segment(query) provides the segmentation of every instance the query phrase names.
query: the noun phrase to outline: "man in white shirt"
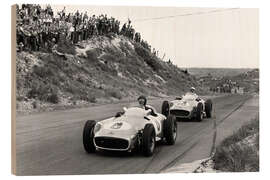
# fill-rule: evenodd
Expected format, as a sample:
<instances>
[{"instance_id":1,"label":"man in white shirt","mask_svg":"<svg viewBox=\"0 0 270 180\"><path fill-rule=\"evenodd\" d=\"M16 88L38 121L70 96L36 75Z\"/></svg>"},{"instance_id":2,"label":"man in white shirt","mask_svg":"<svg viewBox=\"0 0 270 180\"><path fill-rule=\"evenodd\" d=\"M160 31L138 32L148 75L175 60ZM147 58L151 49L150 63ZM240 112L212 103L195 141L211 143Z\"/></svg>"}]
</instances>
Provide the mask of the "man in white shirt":
<instances>
[{"instance_id":1,"label":"man in white shirt","mask_svg":"<svg viewBox=\"0 0 270 180\"><path fill-rule=\"evenodd\" d=\"M193 87L191 87L189 92L186 93L185 96L182 97L185 98L190 99L192 96L192 100L193 98L196 99L198 98L198 96L195 92L196 89Z\"/></svg>"}]
</instances>

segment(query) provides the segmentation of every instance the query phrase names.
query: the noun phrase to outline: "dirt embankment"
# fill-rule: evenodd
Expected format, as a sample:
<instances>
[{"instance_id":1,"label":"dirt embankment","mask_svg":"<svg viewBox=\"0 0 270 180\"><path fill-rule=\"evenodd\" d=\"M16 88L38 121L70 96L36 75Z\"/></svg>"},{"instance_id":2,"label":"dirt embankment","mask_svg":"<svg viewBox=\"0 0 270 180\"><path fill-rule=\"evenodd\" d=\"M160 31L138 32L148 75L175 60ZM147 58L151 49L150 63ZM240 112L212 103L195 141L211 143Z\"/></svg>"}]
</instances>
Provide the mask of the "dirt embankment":
<instances>
[{"instance_id":1,"label":"dirt embankment","mask_svg":"<svg viewBox=\"0 0 270 180\"><path fill-rule=\"evenodd\" d=\"M110 103L121 101L133 100L138 96L143 94L149 97L164 97L170 95L178 95L186 91L191 86L196 86L199 92L205 92L198 85L195 77L189 74L172 64L161 60L139 44L132 41L125 37L113 35L111 36L99 36L75 45L64 43L59 43L57 48L52 52L17 52L16 65L17 90L16 94L17 100L17 113L24 112L43 111L58 108L65 108L87 106L95 104Z\"/></svg>"}]
</instances>

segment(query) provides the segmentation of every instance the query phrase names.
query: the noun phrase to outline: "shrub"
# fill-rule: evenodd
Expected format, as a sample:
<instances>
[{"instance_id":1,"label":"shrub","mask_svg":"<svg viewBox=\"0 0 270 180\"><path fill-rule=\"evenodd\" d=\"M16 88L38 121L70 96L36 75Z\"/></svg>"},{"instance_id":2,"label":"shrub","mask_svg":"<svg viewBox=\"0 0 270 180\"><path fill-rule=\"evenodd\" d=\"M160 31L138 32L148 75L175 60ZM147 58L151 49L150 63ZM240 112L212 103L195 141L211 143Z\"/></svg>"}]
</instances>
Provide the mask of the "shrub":
<instances>
[{"instance_id":1,"label":"shrub","mask_svg":"<svg viewBox=\"0 0 270 180\"><path fill-rule=\"evenodd\" d=\"M89 98L88 96L88 101L92 103L96 103L97 101L97 100L94 96L90 96Z\"/></svg>"},{"instance_id":2,"label":"shrub","mask_svg":"<svg viewBox=\"0 0 270 180\"><path fill-rule=\"evenodd\" d=\"M186 69L182 71L186 74L190 74L189 73L187 69Z\"/></svg>"},{"instance_id":3,"label":"shrub","mask_svg":"<svg viewBox=\"0 0 270 180\"><path fill-rule=\"evenodd\" d=\"M17 95L16 100L19 101L23 101L24 99L24 97L22 96Z\"/></svg>"},{"instance_id":4,"label":"shrub","mask_svg":"<svg viewBox=\"0 0 270 180\"><path fill-rule=\"evenodd\" d=\"M53 91L52 93L47 96L46 100L49 102L56 104L59 102L59 98L56 91Z\"/></svg>"},{"instance_id":5,"label":"shrub","mask_svg":"<svg viewBox=\"0 0 270 180\"><path fill-rule=\"evenodd\" d=\"M99 53L97 49L94 49L86 51L87 56L87 60L91 62L95 62L99 60L98 59Z\"/></svg>"},{"instance_id":6,"label":"shrub","mask_svg":"<svg viewBox=\"0 0 270 180\"><path fill-rule=\"evenodd\" d=\"M214 167L215 169L224 171L233 172L254 172L259 171L259 152L258 154L259 146L259 136L257 135L255 140L254 145L246 144L238 144L244 139L249 136L259 134L259 119L257 118L249 123L244 125L237 131L232 135L222 141L220 145L216 148L216 152L213 158L214 162L215 162Z\"/></svg>"},{"instance_id":7,"label":"shrub","mask_svg":"<svg viewBox=\"0 0 270 180\"><path fill-rule=\"evenodd\" d=\"M115 62L119 60L117 59L118 57L114 55L110 54L104 54L101 58L105 61L114 61Z\"/></svg>"},{"instance_id":8,"label":"shrub","mask_svg":"<svg viewBox=\"0 0 270 180\"><path fill-rule=\"evenodd\" d=\"M128 48L124 42L123 44L122 40L119 44L120 44L120 48L122 52L124 52L127 56L129 53L129 52Z\"/></svg>"},{"instance_id":9,"label":"shrub","mask_svg":"<svg viewBox=\"0 0 270 180\"><path fill-rule=\"evenodd\" d=\"M60 82L59 77L53 76L52 78L51 76L50 82L55 85L58 86L59 86L61 81Z\"/></svg>"},{"instance_id":10,"label":"shrub","mask_svg":"<svg viewBox=\"0 0 270 180\"><path fill-rule=\"evenodd\" d=\"M105 56L107 54L113 56L115 60L118 60L120 57L124 57L125 55L125 53L121 52L123 51L120 51L117 49L113 47L107 47L105 50L106 54L105 52Z\"/></svg>"},{"instance_id":11,"label":"shrub","mask_svg":"<svg viewBox=\"0 0 270 180\"><path fill-rule=\"evenodd\" d=\"M115 36L115 33L109 32L111 33L106 34L106 38L107 36L110 40L114 38L115 38L116 34Z\"/></svg>"},{"instance_id":12,"label":"shrub","mask_svg":"<svg viewBox=\"0 0 270 180\"><path fill-rule=\"evenodd\" d=\"M75 82L70 82L66 88L66 90L72 94L80 94L81 91L80 88L79 84Z\"/></svg>"},{"instance_id":13,"label":"shrub","mask_svg":"<svg viewBox=\"0 0 270 180\"><path fill-rule=\"evenodd\" d=\"M255 149L250 146L246 146L242 147L234 144L227 147L222 147L217 149L216 154L214 157L214 161L215 163L214 168L216 169L225 171L230 172L255 172L259 170L259 158L257 153Z\"/></svg>"},{"instance_id":14,"label":"shrub","mask_svg":"<svg viewBox=\"0 0 270 180\"><path fill-rule=\"evenodd\" d=\"M33 68L33 74L38 76L42 78L44 78L49 77L54 75L54 72L47 66L42 67L38 66L35 65Z\"/></svg>"},{"instance_id":15,"label":"shrub","mask_svg":"<svg viewBox=\"0 0 270 180\"><path fill-rule=\"evenodd\" d=\"M28 98L32 98L36 99L36 98L42 101L46 101L48 102L55 103L55 104L59 102L58 94L57 93L57 87L51 84L46 84L41 81L37 81L39 80L35 81L32 84L31 90L27 93Z\"/></svg>"},{"instance_id":16,"label":"shrub","mask_svg":"<svg viewBox=\"0 0 270 180\"><path fill-rule=\"evenodd\" d=\"M37 102L35 100L32 104L33 108L36 109L37 107Z\"/></svg>"},{"instance_id":17,"label":"shrub","mask_svg":"<svg viewBox=\"0 0 270 180\"><path fill-rule=\"evenodd\" d=\"M122 97L119 91L117 90L110 89L106 91L108 92L106 94L111 97L113 97L117 99L122 99Z\"/></svg>"},{"instance_id":18,"label":"shrub","mask_svg":"<svg viewBox=\"0 0 270 180\"><path fill-rule=\"evenodd\" d=\"M238 142L247 137L259 131L259 122L258 118L257 118L244 125L241 128L232 135L228 137L221 142L221 146L228 146L234 143Z\"/></svg>"},{"instance_id":19,"label":"shrub","mask_svg":"<svg viewBox=\"0 0 270 180\"><path fill-rule=\"evenodd\" d=\"M152 56L149 51L144 48L143 47L139 45L135 45L135 50L136 52L147 64L148 65L155 71L157 71L163 69L163 68L159 63L156 58Z\"/></svg>"},{"instance_id":20,"label":"shrub","mask_svg":"<svg viewBox=\"0 0 270 180\"><path fill-rule=\"evenodd\" d=\"M146 59L150 58L150 54L148 50L139 45L135 45L135 52L144 59Z\"/></svg>"},{"instance_id":21,"label":"shrub","mask_svg":"<svg viewBox=\"0 0 270 180\"><path fill-rule=\"evenodd\" d=\"M106 64L99 62L97 62L96 65L97 66L99 70L110 73L111 75L116 76L117 76L117 70L115 70L115 69L110 67Z\"/></svg>"},{"instance_id":22,"label":"shrub","mask_svg":"<svg viewBox=\"0 0 270 180\"><path fill-rule=\"evenodd\" d=\"M70 41L67 41L66 40L58 42L57 47L57 51L61 53L71 54L74 55L76 54L75 47Z\"/></svg>"},{"instance_id":23,"label":"shrub","mask_svg":"<svg viewBox=\"0 0 270 180\"><path fill-rule=\"evenodd\" d=\"M87 101L92 103L96 103L97 101L96 97L92 95L87 93L87 90L82 90L81 93L77 94L73 94L72 100L74 101L72 102L76 102L76 100L80 100Z\"/></svg>"},{"instance_id":24,"label":"shrub","mask_svg":"<svg viewBox=\"0 0 270 180\"><path fill-rule=\"evenodd\" d=\"M135 67L130 64L126 64L126 68L125 68L130 74L135 75L140 75L140 71L139 73L138 69L134 68Z\"/></svg>"}]
</instances>

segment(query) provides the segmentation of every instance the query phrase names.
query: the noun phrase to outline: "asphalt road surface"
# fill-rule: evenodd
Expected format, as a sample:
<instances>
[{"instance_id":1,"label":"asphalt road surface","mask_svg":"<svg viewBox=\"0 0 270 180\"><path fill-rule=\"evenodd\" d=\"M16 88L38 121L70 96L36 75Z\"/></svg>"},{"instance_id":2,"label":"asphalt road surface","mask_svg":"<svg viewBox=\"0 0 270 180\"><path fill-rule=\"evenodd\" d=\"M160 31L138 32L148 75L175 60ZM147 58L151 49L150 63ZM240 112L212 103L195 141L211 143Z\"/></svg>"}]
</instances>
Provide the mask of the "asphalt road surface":
<instances>
[{"instance_id":1,"label":"asphalt road surface","mask_svg":"<svg viewBox=\"0 0 270 180\"><path fill-rule=\"evenodd\" d=\"M214 149L217 133L217 127L227 119L233 115L237 110L242 109L242 111L234 116L240 117L250 110L242 106L252 99L258 102L258 97L235 95L230 95L213 98L214 108L213 113L213 117L209 119L205 119L201 122L178 122L178 137L175 145L170 146L160 143L157 146L153 157L145 157L140 154L133 155L128 153L112 152L100 152L92 154L87 154L84 150L82 142L82 132L85 121L89 119L100 120L114 115L129 103L122 103L110 105L103 105L94 107L51 112L43 113L32 115L17 117L16 124L16 175L42 175L65 174L122 174L145 173L158 173L178 163L184 163L198 159L202 159L209 156ZM159 111L163 100L153 100L148 103L152 105ZM237 119L225 128L229 129L241 123ZM258 112L258 106L253 106L254 111L250 111L249 119L252 118L250 113ZM218 131L223 131L223 129L218 129Z\"/></svg>"}]
</instances>

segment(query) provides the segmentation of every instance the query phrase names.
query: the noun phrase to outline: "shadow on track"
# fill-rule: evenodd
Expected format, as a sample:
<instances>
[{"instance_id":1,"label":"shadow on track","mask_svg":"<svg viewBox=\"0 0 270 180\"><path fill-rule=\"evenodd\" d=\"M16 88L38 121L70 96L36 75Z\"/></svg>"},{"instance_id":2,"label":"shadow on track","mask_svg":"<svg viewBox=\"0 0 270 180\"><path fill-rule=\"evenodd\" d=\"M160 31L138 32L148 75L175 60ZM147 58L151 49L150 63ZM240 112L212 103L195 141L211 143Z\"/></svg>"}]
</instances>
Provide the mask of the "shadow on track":
<instances>
[{"instance_id":1,"label":"shadow on track","mask_svg":"<svg viewBox=\"0 0 270 180\"><path fill-rule=\"evenodd\" d=\"M113 151L98 149L95 153L95 155L99 156L110 157L122 158L131 157L143 157L148 158L143 155L142 150L138 149L134 149L132 152L122 151ZM157 149L161 148L161 146L165 146L167 145L165 141L163 140L161 140L156 142L156 148L154 154L157 153Z\"/></svg>"}]
</instances>

